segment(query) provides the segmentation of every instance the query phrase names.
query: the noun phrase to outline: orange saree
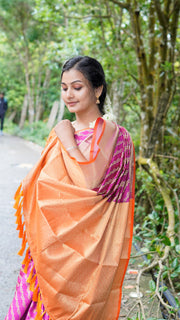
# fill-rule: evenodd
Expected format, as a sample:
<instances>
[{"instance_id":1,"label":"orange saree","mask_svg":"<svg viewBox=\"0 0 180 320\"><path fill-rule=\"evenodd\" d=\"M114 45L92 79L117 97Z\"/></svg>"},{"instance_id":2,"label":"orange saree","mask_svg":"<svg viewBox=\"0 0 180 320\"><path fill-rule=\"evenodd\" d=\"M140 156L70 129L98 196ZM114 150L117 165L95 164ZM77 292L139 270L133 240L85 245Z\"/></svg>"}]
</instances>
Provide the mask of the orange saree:
<instances>
[{"instance_id":1,"label":"orange saree","mask_svg":"<svg viewBox=\"0 0 180 320\"><path fill-rule=\"evenodd\" d=\"M36 303L36 319L47 319L45 315L54 320L113 320L118 319L120 309L122 284L130 256L133 228L134 194L134 148L130 137L127 131L114 123L98 118L95 125L94 129L88 129L75 133L75 138L80 150L86 158L86 162L80 163L70 157L53 130L39 161L22 182L22 187L16 193L16 211L19 235L23 240L20 255L24 251L27 243L29 248L23 263L23 272L28 272L28 285L33 294L32 300ZM28 268L31 261L35 264L31 273Z\"/></svg>"}]
</instances>

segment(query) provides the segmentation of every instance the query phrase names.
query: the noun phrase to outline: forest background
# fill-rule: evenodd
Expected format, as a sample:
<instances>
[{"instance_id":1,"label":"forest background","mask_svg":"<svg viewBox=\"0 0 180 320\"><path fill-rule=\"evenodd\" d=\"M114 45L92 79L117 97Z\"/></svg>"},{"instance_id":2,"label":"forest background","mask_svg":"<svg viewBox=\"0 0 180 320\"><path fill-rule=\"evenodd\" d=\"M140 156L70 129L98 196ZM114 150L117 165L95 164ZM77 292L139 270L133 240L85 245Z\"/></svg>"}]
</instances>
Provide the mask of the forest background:
<instances>
[{"instance_id":1,"label":"forest background","mask_svg":"<svg viewBox=\"0 0 180 320\"><path fill-rule=\"evenodd\" d=\"M53 125L63 118L73 119L61 100L60 91L60 72L63 62L74 55L89 55L98 59L102 64L105 71L108 87L108 95L107 104L113 111L119 124L127 128L133 138L136 154L136 194L134 240L141 248L141 252L146 253L146 260L141 264L142 273L146 271L155 270L154 280L150 281L150 289L149 294L151 299L157 297L165 309L169 319L176 319L179 303L180 281L180 207L179 203L180 165L179 149L180 145L180 34L179 22L180 0L174 0L129 0L125 1L115 0L83 0L8 0L0 0L0 91L4 91L9 105L5 123L5 132L19 135L43 145ZM172 307L162 298L162 294L169 287L176 301L176 308ZM138 300L140 310L136 319L147 319L140 296Z\"/></svg>"}]
</instances>

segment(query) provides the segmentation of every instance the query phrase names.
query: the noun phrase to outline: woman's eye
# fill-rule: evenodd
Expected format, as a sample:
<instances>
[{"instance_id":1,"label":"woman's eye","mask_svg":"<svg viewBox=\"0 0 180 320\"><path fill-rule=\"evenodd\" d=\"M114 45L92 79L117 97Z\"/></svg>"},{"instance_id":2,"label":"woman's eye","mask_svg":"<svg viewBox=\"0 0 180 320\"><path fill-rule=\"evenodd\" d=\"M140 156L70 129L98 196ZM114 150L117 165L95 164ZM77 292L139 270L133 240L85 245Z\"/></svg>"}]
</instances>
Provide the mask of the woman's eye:
<instances>
[{"instance_id":1,"label":"woman's eye","mask_svg":"<svg viewBox=\"0 0 180 320\"><path fill-rule=\"evenodd\" d=\"M65 91L67 91L67 88L63 88L62 86L62 90Z\"/></svg>"},{"instance_id":2,"label":"woman's eye","mask_svg":"<svg viewBox=\"0 0 180 320\"><path fill-rule=\"evenodd\" d=\"M75 87L74 89L78 91L81 90L82 87Z\"/></svg>"}]
</instances>

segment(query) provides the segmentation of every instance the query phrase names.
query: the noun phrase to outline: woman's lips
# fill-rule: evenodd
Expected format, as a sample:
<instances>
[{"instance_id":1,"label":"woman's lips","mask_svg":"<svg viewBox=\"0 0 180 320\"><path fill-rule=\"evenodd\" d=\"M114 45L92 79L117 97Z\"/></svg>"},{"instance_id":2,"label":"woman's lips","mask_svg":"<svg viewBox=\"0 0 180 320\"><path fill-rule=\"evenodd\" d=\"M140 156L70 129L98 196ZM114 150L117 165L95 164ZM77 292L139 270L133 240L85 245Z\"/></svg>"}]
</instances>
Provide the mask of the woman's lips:
<instances>
[{"instance_id":1,"label":"woman's lips","mask_svg":"<svg viewBox=\"0 0 180 320\"><path fill-rule=\"evenodd\" d=\"M70 106L74 106L77 102L78 101L74 101L66 103Z\"/></svg>"}]
</instances>

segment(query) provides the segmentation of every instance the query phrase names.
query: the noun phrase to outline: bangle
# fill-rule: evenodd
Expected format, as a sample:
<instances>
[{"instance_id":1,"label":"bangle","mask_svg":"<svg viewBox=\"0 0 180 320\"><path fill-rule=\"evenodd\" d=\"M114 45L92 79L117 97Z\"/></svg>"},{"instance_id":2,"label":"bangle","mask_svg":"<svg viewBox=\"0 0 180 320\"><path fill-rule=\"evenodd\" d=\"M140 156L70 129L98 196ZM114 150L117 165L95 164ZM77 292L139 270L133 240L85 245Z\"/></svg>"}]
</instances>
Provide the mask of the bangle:
<instances>
[{"instance_id":1,"label":"bangle","mask_svg":"<svg viewBox=\"0 0 180 320\"><path fill-rule=\"evenodd\" d=\"M75 146L72 146L68 148L67 147L66 151L69 151L73 149L77 149L79 147Z\"/></svg>"}]
</instances>

